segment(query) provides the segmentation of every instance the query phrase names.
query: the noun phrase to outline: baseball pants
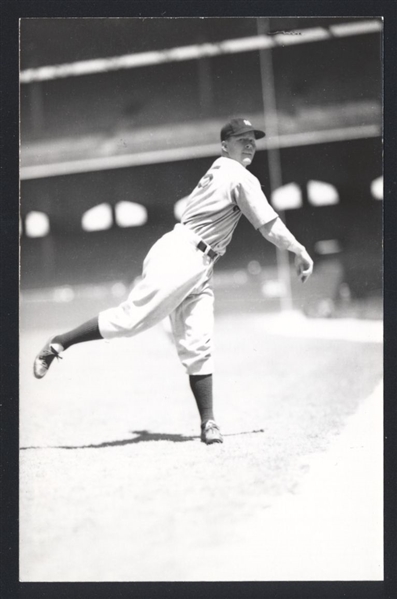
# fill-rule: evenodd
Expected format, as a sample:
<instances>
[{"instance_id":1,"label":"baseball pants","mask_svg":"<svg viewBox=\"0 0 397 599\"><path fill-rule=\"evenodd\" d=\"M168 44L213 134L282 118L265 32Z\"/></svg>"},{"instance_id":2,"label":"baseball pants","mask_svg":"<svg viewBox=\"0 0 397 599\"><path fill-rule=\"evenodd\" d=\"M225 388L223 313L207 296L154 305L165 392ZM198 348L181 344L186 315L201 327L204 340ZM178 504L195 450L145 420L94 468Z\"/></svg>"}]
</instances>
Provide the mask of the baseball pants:
<instances>
[{"instance_id":1,"label":"baseball pants","mask_svg":"<svg viewBox=\"0 0 397 599\"><path fill-rule=\"evenodd\" d=\"M212 284L213 260L196 247L201 238L182 224L177 224L172 231L160 238L152 247L144 260L142 277L131 291L126 301L122 302L119 306L100 312L98 321L100 333L104 339L134 336L154 326L169 316L175 343L179 358L189 375L211 374L213 370L212 343L214 317L213 313L214 299Z\"/></svg>"}]
</instances>

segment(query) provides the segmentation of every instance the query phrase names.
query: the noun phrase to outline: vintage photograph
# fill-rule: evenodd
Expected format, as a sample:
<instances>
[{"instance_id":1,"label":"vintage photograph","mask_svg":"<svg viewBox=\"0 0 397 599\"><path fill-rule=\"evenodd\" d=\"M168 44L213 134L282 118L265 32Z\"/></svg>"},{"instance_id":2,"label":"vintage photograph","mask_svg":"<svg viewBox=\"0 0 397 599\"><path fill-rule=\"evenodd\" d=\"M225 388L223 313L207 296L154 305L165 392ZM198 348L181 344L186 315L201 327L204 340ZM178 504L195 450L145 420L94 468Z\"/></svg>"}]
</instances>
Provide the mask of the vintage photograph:
<instances>
[{"instance_id":1,"label":"vintage photograph","mask_svg":"<svg viewBox=\"0 0 397 599\"><path fill-rule=\"evenodd\" d=\"M20 344L19 578L21 582L383 581L383 295L382 248L383 173L383 18L369 17L230 17L21 18L19 22L20 82Z\"/></svg>"}]
</instances>

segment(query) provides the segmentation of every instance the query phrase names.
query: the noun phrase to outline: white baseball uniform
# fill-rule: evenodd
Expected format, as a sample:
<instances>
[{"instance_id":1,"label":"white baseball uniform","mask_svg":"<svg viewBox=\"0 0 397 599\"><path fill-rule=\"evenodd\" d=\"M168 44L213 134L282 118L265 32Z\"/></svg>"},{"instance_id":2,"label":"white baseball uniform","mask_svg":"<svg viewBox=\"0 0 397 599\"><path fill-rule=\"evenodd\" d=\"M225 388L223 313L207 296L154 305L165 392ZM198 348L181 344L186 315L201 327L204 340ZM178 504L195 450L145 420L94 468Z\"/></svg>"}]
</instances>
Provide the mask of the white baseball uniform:
<instances>
[{"instance_id":1,"label":"white baseball uniform","mask_svg":"<svg viewBox=\"0 0 397 599\"><path fill-rule=\"evenodd\" d=\"M218 258L224 254L240 218L243 213L256 229L278 217L268 202L256 177L237 161L226 157L220 157L215 161L190 195L181 222L154 244L144 260L142 278L134 287L126 300L117 307L99 313L99 331L105 339L135 335L155 325L169 315L178 356L189 375L211 374L213 370L212 345L214 295L212 285L213 267Z\"/></svg>"}]
</instances>

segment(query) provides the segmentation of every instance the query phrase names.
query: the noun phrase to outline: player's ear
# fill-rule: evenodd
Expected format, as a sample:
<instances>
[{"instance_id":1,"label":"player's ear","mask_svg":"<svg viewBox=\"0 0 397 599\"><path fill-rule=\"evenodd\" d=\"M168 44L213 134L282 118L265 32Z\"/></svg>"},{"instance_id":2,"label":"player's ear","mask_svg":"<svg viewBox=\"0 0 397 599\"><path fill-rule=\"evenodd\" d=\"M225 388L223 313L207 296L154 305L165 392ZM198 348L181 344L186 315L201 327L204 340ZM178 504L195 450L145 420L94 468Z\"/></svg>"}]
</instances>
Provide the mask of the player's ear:
<instances>
[{"instance_id":1,"label":"player's ear","mask_svg":"<svg viewBox=\"0 0 397 599\"><path fill-rule=\"evenodd\" d=\"M227 153L228 152L227 145L227 141L225 140L221 142L221 146L222 150L223 151Z\"/></svg>"}]
</instances>

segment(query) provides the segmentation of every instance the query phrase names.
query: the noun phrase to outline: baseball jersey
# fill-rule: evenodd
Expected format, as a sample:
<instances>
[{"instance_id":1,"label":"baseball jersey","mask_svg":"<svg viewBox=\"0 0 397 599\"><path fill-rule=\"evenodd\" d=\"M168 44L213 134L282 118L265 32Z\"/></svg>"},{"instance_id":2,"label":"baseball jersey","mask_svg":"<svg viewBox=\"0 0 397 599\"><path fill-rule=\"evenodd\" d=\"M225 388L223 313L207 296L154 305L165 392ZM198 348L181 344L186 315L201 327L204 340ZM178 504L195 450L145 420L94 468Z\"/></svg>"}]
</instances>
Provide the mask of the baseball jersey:
<instances>
[{"instance_id":1,"label":"baseball jersey","mask_svg":"<svg viewBox=\"0 0 397 599\"><path fill-rule=\"evenodd\" d=\"M220 255L224 254L240 218L243 213L257 230L263 225L275 219L278 215L269 203L262 190L258 179L237 161L226 157L219 157L212 165L189 196L185 210L182 215L181 222L196 233Z\"/></svg>"}]
</instances>

